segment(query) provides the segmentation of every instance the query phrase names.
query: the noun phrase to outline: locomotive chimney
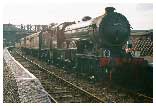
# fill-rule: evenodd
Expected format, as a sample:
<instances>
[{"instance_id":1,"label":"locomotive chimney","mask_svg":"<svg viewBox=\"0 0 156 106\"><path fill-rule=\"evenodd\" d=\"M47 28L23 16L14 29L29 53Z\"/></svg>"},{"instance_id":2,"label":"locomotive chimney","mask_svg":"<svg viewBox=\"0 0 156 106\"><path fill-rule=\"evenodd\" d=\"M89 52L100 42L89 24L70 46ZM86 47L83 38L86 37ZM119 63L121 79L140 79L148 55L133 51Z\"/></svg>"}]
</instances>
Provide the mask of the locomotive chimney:
<instances>
[{"instance_id":1,"label":"locomotive chimney","mask_svg":"<svg viewBox=\"0 0 156 106\"><path fill-rule=\"evenodd\" d=\"M115 9L114 7L106 7L105 9L105 13L108 14L113 13Z\"/></svg>"}]
</instances>

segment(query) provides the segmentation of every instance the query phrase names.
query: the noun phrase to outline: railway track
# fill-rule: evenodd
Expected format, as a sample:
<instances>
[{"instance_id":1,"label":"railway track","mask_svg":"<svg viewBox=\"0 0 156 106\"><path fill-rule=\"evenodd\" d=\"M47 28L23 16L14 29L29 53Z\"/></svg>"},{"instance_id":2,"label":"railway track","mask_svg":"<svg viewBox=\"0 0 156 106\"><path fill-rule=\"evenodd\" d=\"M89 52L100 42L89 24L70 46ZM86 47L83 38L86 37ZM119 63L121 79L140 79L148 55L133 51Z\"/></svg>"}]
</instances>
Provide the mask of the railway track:
<instances>
[{"instance_id":1,"label":"railway track","mask_svg":"<svg viewBox=\"0 0 156 106\"><path fill-rule=\"evenodd\" d=\"M27 69L38 78L47 92L48 92L49 96L50 97L52 102L57 103L99 103L106 102L88 92L81 88L71 83L60 77L56 75L52 72L46 69L35 63L27 58L23 56L17 52L13 54L12 54L17 61L18 61Z\"/></svg>"},{"instance_id":2,"label":"railway track","mask_svg":"<svg viewBox=\"0 0 156 106\"><path fill-rule=\"evenodd\" d=\"M119 102L119 103L123 102L134 103L132 102L139 103L152 103L154 99L141 93L138 93L130 92L126 90L121 90L121 88L110 89L112 88L110 87L106 87L106 89L100 89L101 93L96 93L86 89L88 87L77 87L81 85L78 85L74 82L68 81L64 79L63 78L62 76L54 74L53 70L52 70L48 68L47 69L43 68L45 66L40 66L40 65L35 63L31 60L23 56L19 53L16 50L16 54L13 54L16 60L18 61L26 68L38 78L41 82L46 91L50 94L49 97L51 97L52 101L55 102L67 102L65 103L73 102L88 103L92 102L95 103L99 102L112 103ZM57 71L59 71L58 68ZM88 91L90 92L87 92ZM124 92L126 93L123 93ZM82 95L84 96L81 96ZM103 99L104 98L106 99Z\"/></svg>"}]
</instances>

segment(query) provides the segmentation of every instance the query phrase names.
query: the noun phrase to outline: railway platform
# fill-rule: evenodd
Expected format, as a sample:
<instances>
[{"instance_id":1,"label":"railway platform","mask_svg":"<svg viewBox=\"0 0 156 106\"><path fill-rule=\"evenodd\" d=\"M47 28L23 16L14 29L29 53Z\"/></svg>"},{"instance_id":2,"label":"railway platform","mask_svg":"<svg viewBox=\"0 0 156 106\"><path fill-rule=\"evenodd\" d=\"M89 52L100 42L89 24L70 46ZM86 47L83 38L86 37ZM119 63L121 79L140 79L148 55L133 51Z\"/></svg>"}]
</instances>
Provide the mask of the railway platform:
<instances>
[{"instance_id":1,"label":"railway platform","mask_svg":"<svg viewBox=\"0 0 156 106\"><path fill-rule=\"evenodd\" d=\"M47 92L46 92L38 79L39 78L37 78L26 69L17 61L11 56L7 49L8 48L4 48L3 53L3 59L5 62L7 66L11 72L15 79L17 86L17 90L19 97L21 103L50 103L51 101Z\"/></svg>"}]
</instances>

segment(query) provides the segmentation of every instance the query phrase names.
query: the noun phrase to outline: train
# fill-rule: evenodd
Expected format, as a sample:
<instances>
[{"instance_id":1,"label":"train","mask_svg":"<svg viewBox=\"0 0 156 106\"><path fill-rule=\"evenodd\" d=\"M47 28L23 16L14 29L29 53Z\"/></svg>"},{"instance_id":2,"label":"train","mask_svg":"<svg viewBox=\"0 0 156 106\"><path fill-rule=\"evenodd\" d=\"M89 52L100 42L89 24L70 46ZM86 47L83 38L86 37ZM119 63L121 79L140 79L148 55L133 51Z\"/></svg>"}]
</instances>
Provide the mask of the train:
<instances>
[{"instance_id":1,"label":"train","mask_svg":"<svg viewBox=\"0 0 156 106\"><path fill-rule=\"evenodd\" d=\"M83 73L89 78L92 76L98 80L103 81L108 81L117 82L123 84L130 84L141 87L148 87L152 88L153 71L148 71L149 67L148 66L148 62L143 58L132 56L130 52L126 52L125 48L130 48L133 46L129 42L131 29L131 25L125 16L120 13L116 12L114 7L105 7L105 14L97 17L96 18L92 18L88 16L83 17L82 21L74 22L76 21L66 22L62 23L58 25L55 25L51 28L46 28L41 31L25 37L21 39L17 42L15 46L23 51L23 53L29 54L35 56L44 61L55 66L62 68L68 71L73 71L77 73Z\"/></svg>"}]
</instances>

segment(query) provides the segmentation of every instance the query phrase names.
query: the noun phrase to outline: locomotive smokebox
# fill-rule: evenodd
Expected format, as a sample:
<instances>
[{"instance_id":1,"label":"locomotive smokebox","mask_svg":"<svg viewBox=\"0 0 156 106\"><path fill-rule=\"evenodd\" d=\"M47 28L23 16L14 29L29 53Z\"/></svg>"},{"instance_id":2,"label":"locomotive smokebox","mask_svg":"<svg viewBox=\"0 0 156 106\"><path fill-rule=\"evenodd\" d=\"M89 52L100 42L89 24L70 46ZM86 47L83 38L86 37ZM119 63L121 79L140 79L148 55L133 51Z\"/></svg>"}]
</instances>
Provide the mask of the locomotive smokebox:
<instances>
[{"instance_id":1,"label":"locomotive smokebox","mask_svg":"<svg viewBox=\"0 0 156 106\"><path fill-rule=\"evenodd\" d=\"M105 11L106 14L113 13L115 9L114 7L107 7L106 6Z\"/></svg>"},{"instance_id":2,"label":"locomotive smokebox","mask_svg":"<svg viewBox=\"0 0 156 106\"><path fill-rule=\"evenodd\" d=\"M99 25L99 33L98 38L100 43L98 44L100 44L102 48L106 48L115 50L116 49L121 49L124 44L125 44L128 39L130 35L130 25L127 19L124 15L121 14L113 11L116 9L113 7L106 7L105 10L106 13L105 14L102 18L102 19Z\"/></svg>"}]
</instances>

